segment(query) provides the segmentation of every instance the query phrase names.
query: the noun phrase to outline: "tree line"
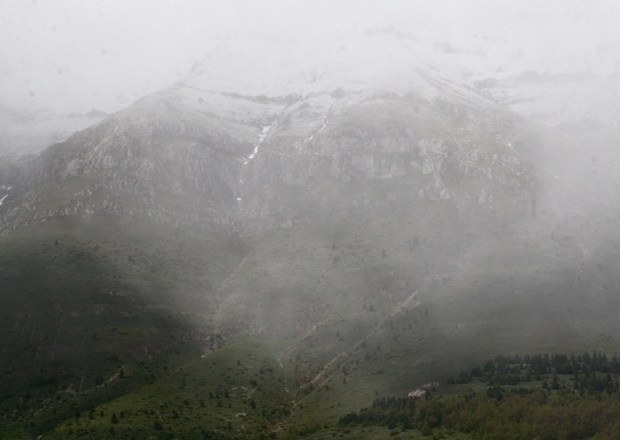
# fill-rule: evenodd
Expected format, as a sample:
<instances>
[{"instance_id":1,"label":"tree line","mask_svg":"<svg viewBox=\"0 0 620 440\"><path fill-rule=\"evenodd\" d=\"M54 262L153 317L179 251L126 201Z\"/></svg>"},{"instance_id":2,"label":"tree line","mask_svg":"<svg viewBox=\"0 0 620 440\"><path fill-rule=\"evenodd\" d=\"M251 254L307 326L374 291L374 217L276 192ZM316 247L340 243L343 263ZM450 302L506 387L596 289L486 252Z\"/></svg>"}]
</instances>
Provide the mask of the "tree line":
<instances>
[{"instance_id":1,"label":"tree line","mask_svg":"<svg viewBox=\"0 0 620 440\"><path fill-rule=\"evenodd\" d=\"M537 438L570 440L587 438L602 439L620 438L620 389L618 382L620 367L617 357L594 352L581 355L570 355L500 356L468 372L461 372L457 378L451 378L451 383L483 382L489 386L482 392L469 391L461 395L443 398L434 397L427 393L424 398L402 397L384 397L374 400L371 406L342 416L338 423L341 427L380 425L393 429L417 429L428 435L437 427L467 433L477 438L492 438L512 440ZM520 382L531 382L524 386Z\"/></svg>"},{"instance_id":2,"label":"tree line","mask_svg":"<svg viewBox=\"0 0 620 440\"><path fill-rule=\"evenodd\" d=\"M604 353L595 351L591 354L587 352L581 355L556 354L552 355L545 354L518 356L498 356L494 359L486 362L483 367L478 366L467 372L462 370L457 377L450 377L447 382L449 385L456 384L465 384L475 381L484 382L490 385L498 384L515 386L519 383L543 380L546 375L571 375L575 389L586 389L591 387L599 391L603 391L608 388L617 388L617 380L611 378L620 375L620 361L617 356L609 357ZM551 380L555 389L559 389L557 377ZM598 373L604 374L603 379Z\"/></svg>"}]
</instances>

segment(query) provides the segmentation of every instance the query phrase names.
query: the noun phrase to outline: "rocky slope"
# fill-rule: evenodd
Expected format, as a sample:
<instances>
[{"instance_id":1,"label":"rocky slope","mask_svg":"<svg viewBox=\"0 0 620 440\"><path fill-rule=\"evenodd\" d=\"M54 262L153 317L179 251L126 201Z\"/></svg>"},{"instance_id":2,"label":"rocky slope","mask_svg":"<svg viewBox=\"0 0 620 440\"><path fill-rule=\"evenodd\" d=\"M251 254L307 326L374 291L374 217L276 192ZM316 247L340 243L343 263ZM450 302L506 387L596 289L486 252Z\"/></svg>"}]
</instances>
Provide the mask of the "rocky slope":
<instances>
[{"instance_id":1,"label":"rocky slope","mask_svg":"<svg viewBox=\"0 0 620 440\"><path fill-rule=\"evenodd\" d=\"M274 184L292 188L304 188L317 181L383 180L415 175L422 176L425 181L421 187L409 189L423 200L473 200L482 205L493 199L496 192L532 199L534 186L533 149L523 122L480 98L476 104L454 93L442 91L430 100L411 92L400 94L381 89L364 93L348 93L341 88L328 94L274 98L234 96L195 90L179 85L148 97L126 110L52 147L30 164L15 191L28 196L21 200L16 194L8 199L3 213L2 230L7 231L53 215L90 215L97 210L120 211L133 215L160 216L165 221L189 224L200 220L223 225L238 221L251 230L253 221L278 210L286 223L297 208L279 206L277 199L265 200ZM16 179L3 172L3 180L7 186ZM463 186L463 181L476 182L476 187Z\"/></svg>"}]
</instances>

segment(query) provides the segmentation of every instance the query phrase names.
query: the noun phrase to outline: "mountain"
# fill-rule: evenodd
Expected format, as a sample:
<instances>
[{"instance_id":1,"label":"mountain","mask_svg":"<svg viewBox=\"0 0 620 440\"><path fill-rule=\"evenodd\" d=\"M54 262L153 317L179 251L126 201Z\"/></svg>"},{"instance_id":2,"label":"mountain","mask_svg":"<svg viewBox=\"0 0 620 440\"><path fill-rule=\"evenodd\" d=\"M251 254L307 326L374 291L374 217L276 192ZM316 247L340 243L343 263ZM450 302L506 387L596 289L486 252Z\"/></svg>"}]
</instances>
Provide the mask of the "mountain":
<instances>
[{"instance_id":1,"label":"mountain","mask_svg":"<svg viewBox=\"0 0 620 440\"><path fill-rule=\"evenodd\" d=\"M456 69L425 64L410 38L391 31L374 32L303 70L271 70L269 66L292 55L288 42L238 58L228 45L196 65L187 78L49 147L37 156L0 169L0 274L3 280L0 366L3 420L0 429L8 438L42 435L47 438L168 435L174 433L189 438L276 435L285 424L329 423L381 396L405 394L425 383L440 382L499 353L618 350L617 287L618 217L612 186L599 186L593 173L578 167L566 151L580 151L582 140L566 136L571 127L544 127L499 104L491 88L468 82ZM588 161L604 174L613 169L600 152ZM399 42L384 52L383 38ZM600 188L605 204L590 198Z\"/></svg>"}]
</instances>

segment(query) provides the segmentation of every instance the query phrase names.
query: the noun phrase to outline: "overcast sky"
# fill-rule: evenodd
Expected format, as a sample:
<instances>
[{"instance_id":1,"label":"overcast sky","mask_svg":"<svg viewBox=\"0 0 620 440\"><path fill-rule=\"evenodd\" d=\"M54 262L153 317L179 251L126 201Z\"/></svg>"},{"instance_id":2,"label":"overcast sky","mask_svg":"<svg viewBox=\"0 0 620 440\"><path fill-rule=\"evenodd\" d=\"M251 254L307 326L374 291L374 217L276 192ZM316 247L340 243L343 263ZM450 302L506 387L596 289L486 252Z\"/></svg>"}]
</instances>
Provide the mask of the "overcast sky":
<instances>
[{"instance_id":1,"label":"overcast sky","mask_svg":"<svg viewBox=\"0 0 620 440\"><path fill-rule=\"evenodd\" d=\"M83 112L95 108L110 112L126 107L141 96L167 86L184 77L196 61L203 59L224 40L243 45L245 40L267 45L276 40L298 46L310 56L340 45L370 29L393 28L413 36L425 44L446 44L462 52L454 61L470 69L478 69L480 76L517 74L527 70L545 72L588 72L598 75L611 75L620 73L620 8L617 1L531 0L395 1L298 1L118 0L0 0L0 105L26 110L47 108L60 112Z\"/></svg>"}]
</instances>

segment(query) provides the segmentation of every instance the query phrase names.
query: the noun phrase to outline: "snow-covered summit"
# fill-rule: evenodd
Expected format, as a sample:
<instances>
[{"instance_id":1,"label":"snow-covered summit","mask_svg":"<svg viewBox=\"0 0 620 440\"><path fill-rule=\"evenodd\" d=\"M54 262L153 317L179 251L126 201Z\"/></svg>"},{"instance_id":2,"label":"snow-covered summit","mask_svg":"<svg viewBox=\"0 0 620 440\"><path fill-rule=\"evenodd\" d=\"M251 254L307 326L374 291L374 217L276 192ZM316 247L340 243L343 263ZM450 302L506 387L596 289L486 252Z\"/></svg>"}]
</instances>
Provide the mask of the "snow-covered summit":
<instances>
[{"instance_id":1,"label":"snow-covered summit","mask_svg":"<svg viewBox=\"0 0 620 440\"><path fill-rule=\"evenodd\" d=\"M431 99L435 92L426 78L433 75L438 78L458 76L458 69L446 66L439 49L421 41L412 35L407 35L393 29L368 30L360 35L340 41L341 44L315 42L311 43L263 37L223 41L201 61L197 63L181 84L196 89L251 96L274 97L292 95L304 96L330 92L340 87L349 92L362 92L370 89L387 88L395 92L417 90L418 94Z\"/></svg>"}]
</instances>

